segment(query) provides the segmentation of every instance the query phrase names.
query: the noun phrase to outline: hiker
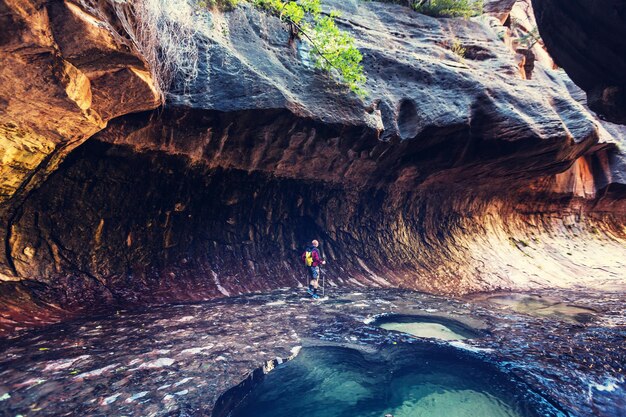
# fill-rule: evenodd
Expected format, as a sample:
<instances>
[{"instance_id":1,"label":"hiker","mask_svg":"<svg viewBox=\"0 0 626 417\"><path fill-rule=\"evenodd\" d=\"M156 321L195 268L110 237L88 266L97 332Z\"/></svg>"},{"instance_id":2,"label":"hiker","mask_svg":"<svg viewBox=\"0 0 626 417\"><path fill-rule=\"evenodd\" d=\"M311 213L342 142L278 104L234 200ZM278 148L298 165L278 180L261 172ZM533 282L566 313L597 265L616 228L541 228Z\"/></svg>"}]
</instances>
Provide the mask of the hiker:
<instances>
[{"instance_id":1,"label":"hiker","mask_svg":"<svg viewBox=\"0 0 626 417\"><path fill-rule=\"evenodd\" d=\"M313 298L319 298L317 292L319 287L320 265L324 265L326 261L321 259L318 247L320 243L316 240L313 240L310 246L307 247L301 257L303 262L307 268L311 278L309 285L308 291Z\"/></svg>"}]
</instances>

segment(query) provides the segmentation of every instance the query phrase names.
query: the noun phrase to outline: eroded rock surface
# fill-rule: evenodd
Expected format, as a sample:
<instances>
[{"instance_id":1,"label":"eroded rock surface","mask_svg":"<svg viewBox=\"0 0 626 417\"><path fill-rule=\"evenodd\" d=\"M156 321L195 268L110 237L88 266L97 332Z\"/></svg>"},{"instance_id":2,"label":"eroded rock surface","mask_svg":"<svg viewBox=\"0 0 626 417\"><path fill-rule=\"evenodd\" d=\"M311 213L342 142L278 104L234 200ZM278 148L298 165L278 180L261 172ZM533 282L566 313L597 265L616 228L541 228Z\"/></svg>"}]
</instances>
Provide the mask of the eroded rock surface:
<instances>
[{"instance_id":1,"label":"eroded rock surface","mask_svg":"<svg viewBox=\"0 0 626 417\"><path fill-rule=\"evenodd\" d=\"M15 269L20 277L37 277L10 284L2 303L16 306L2 314L4 327L15 327L25 320L15 294L29 294L35 299L25 305L55 306L67 311L104 308L131 304L203 299L296 285L304 272L298 255L310 236L320 236L327 260L325 279L339 285L412 288L435 293L455 294L511 288L567 287L582 285L598 288L623 286L624 257L620 217L624 212L623 200L605 199L602 206L578 197L566 203L533 201L533 190L512 194L469 194L458 186L454 197L447 194L452 188L400 191L394 187L357 189L319 181L304 181L272 177L259 172L190 167L185 159L156 153L138 155L128 148L93 141L80 148L16 212L11 226L10 249ZM44 313L26 322L33 324L51 319ZM555 186L548 180L536 187L544 190Z\"/></svg>"},{"instance_id":2,"label":"eroded rock surface","mask_svg":"<svg viewBox=\"0 0 626 417\"><path fill-rule=\"evenodd\" d=\"M623 159L617 150L624 131L599 125L560 72L553 71L539 45L519 53L519 38L533 22L512 31L504 15L467 20L430 18L398 5L350 1L328 4L341 10L340 27L351 32L364 56L368 96L363 100L311 66L306 45L290 36L285 24L246 3L229 13L193 14L201 28L195 35L200 59L196 77L179 73L167 107L119 117L73 153L40 187L0 212L2 223L2 327L7 329L56 321L64 317L125 305L212 298L293 285L302 272L297 255L307 240L319 237L328 263L328 280L340 285L398 287L448 294L507 289L584 286L618 288L624 284L624 220L626 216ZM48 2L38 6L61 57L84 75L92 98L84 112L105 119L145 108L141 96L154 106L155 94L143 96L138 70L147 71L144 61L122 37L109 3ZM500 10L528 20L529 12L503 1ZM61 21L85 37L79 44L54 24ZM35 108L46 101L46 89L30 100ZM77 144L86 137L71 132L63 137ZM532 69L519 56L537 58ZM40 122L49 124L53 118L46 112ZM464 47L465 55L453 51L455 44ZM119 87L109 92L113 75ZM38 121L26 113L29 124Z\"/></svg>"},{"instance_id":3,"label":"eroded rock surface","mask_svg":"<svg viewBox=\"0 0 626 417\"><path fill-rule=\"evenodd\" d=\"M280 176L342 182L354 179L358 185L384 171L411 181L419 167L419 156L424 150L437 145L449 149L448 167L460 167L476 161L486 164L507 161L508 171L535 176L562 170L598 140L594 118L558 84L521 79L514 55L486 22L457 19L437 19L413 12L400 5L350 2L328 3L343 13L341 27L351 32L364 56L363 65L369 81L365 87L369 96L362 100L308 64L305 44L291 40L285 26L279 20L245 4L230 13L214 15L210 33L201 35L199 73L194 82L172 96L172 106L197 109L188 116L178 114L176 122L167 117L152 117L148 123L129 122L123 131L112 130L102 136L104 140L131 145L139 150L151 149L189 155L193 161L246 170L261 170ZM455 41L471 53L463 58L451 50ZM386 166L380 160L397 162L398 166ZM253 118L262 126L256 130L251 122ZM220 121L214 112L223 113Z\"/></svg>"},{"instance_id":4,"label":"eroded rock surface","mask_svg":"<svg viewBox=\"0 0 626 417\"><path fill-rule=\"evenodd\" d=\"M160 97L143 57L106 17L94 14L81 2L54 0L49 1L3 0L0 4L0 25L3 29L0 38L0 141L0 203L7 201L19 191L25 192L39 184L75 147L106 126L107 121L122 114L154 108L160 104Z\"/></svg>"}]
</instances>

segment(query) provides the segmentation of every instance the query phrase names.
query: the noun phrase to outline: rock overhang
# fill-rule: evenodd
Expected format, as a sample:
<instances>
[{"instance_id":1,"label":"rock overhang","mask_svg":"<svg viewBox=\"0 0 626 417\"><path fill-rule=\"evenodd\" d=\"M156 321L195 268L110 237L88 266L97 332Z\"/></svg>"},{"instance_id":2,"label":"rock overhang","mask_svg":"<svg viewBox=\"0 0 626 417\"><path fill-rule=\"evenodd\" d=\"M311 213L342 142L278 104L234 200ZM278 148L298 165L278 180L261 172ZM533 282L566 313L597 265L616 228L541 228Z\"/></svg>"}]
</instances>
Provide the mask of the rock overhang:
<instances>
[{"instance_id":1,"label":"rock overhang","mask_svg":"<svg viewBox=\"0 0 626 417\"><path fill-rule=\"evenodd\" d=\"M364 56L362 63L368 80L365 86L367 96L361 99L307 64L298 46L302 42L292 40L284 24L249 5L244 5L214 21L214 25L225 25L229 29L211 39L206 38L207 34L199 34L198 43L205 58L194 81L185 83L179 95L174 89L171 99L174 104L219 111L260 110L286 108L297 117L311 118L325 123L351 126L360 125L382 133L383 137L413 138L428 127L467 124L480 112L492 115L493 134L505 140L515 140L517 129L524 129L544 138L569 137L578 143L593 134L594 121L579 104L564 97L563 86L523 80L518 74L513 54L490 27L486 17L467 21L460 19L437 19L417 13L403 6L373 2L364 4L353 2L329 2L327 6L344 13L338 20L342 29L351 33ZM467 59L454 54L450 49L455 41L491 52L488 59L477 60ZM412 106L411 125L399 133L398 124L406 125L407 115L399 113ZM505 129L504 123L512 125Z\"/></svg>"},{"instance_id":2,"label":"rock overhang","mask_svg":"<svg viewBox=\"0 0 626 417\"><path fill-rule=\"evenodd\" d=\"M597 2L551 0L533 0L532 4L535 11L538 28L548 50L558 65L562 66L575 83L585 90L590 107L604 118L615 123L626 124L626 79L625 75L626 63L625 55L626 15L624 2L620 0Z\"/></svg>"},{"instance_id":3,"label":"rock overhang","mask_svg":"<svg viewBox=\"0 0 626 417\"><path fill-rule=\"evenodd\" d=\"M344 12L338 25L352 33L365 56L368 97L361 99L306 63L306 47L290 38L284 23L246 4L229 13L213 12L213 25L196 34L201 58L197 76L171 92L165 108L116 117L62 166L63 152L49 164L59 174L5 213L3 280L33 279L17 287L45 300L61 299L70 310L80 304L78 295L114 304L120 300L167 299L167 291L146 290L163 284L174 300L235 294L294 282L296 248L310 235L325 236L326 249L349 284L379 286L406 286L445 294L526 285L516 271L524 269L513 252L506 261L492 251L494 244L510 245L503 235L520 233L572 236L558 231L575 210L591 217L592 226L581 221L584 236L603 218L601 238L612 238L625 212L617 148L597 143L601 134L593 117L556 76L524 78L513 54L492 27L501 23L489 17L469 20L429 18L398 5L375 3L331 3ZM147 67L135 68L143 58L122 47L106 59L89 60L89 45L75 45L58 32L68 65L85 75L71 84L75 94L88 80L92 96L76 94L80 106L99 111L104 118L143 109L126 90L97 92L93 87L116 79L137 93L133 83L150 82ZM104 22L115 16L95 3L52 2L75 25L85 13ZM508 265L503 271L483 270L482 251ZM101 48L115 44L113 31L94 43ZM463 58L450 50L456 41L472 52ZM282 257L279 263L254 261L274 251ZM68 122L63 131L71 138L80 128ZM272 284L258 278L285 275ZM75 230L87 231L85 242L76 238ZM65 225L60 213L75 219L75 224ZM69 211L64 200L80 199ZM40 162L24 166L25 176ZM514 258L513 279L506 271ZM417 258L411 248L426 248ZM178 288L176 282L191 283L189 288ZM85 139L81 135L66 152ZM547 254L549 265L559 257ZM562 282L548 274L548 282ZM38 139L33 147L48 145Z\"/></svg>"}]
</instances>

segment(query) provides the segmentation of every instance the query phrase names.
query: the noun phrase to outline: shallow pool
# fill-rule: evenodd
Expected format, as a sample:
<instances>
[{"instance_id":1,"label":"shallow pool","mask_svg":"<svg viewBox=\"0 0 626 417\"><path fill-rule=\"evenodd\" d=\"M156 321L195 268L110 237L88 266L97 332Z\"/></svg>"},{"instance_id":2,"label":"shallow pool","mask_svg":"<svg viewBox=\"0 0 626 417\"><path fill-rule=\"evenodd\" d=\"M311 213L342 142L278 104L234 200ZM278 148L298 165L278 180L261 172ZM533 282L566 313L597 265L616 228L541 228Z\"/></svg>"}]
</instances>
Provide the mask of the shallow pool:
<instances>
[{"instance_id":1,"label":"shallow pool","mask_svg":"<svg viewBox=\"0 0 626 417\"><path fill-rule=\"evenodd\" d=\"M433 338L444 340L463 340L467 338L460 334L454 332L448 327L438 323L384 323L379 326L387 330L397 331L410 334L418 337Z\"/></svg>"},{"instance_id":2,"label":"shallow pool","mask_svg":"<svg viewBox=\"0 0 626 417\"><path fill-rule=\"evenodd\" d=\"M305 348L296 359L280 366L269 374L246 395L242 388L235 388L225 395L231 395L230 405L234 404L233 397L238 396L241 404L230 410L215 408L214 416L251 417L382 417L388 413L396 417L528 417L560 415L557 410L489 364L452 349L431 346L425 347L409 345L405 346L391 346L377 353L365 353L358 350L338 347L325 347Z\"/></svg>"},{"instance_id":3,"label":"shallow pool","mask_svg":"<svg viewBox=\"0 0 626 417\"><path fill-rule=\"evenodd\" d=\"M571 323L585 323L593 320L595 311L591 309L564 303L559 300L548 297L543 297L534 295L516 294L509 294L490 297L486 300L511 309L514 311L538 317L543 317L555 319Z\"/></svg>"},{"instance_id":4,"label":"shallow pool","mask_svg":"<svg viewBox=\"0 0 626 417\"><path fill-rule=\"evenodd\" d=\"M376 319L373 324L387 330L402 332L418 337L445 340L463 340L482 336L481 332L455 320L434 316L406 315L385 315Z\"/></svg>"}]
</instances>

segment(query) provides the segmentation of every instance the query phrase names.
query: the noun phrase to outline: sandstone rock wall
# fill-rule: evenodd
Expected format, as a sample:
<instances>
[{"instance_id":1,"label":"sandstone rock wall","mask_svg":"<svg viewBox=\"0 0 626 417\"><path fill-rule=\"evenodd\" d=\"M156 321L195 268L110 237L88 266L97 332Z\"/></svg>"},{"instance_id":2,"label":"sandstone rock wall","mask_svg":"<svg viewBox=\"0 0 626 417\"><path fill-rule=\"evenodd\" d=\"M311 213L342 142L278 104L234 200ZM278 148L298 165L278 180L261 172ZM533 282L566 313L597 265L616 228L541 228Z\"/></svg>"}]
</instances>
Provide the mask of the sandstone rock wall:
<instances>
[{"instance_id":1,"label":"sandstone rock wall","mask_svg":"<svg viewBox=\"0 0 626 417\"><path fill-rule=\"evenodd\" d=\"M107 120L126 113L154 108L160 104L160 97L143 58L123 36L115 30L111 23L89 12L75 1L4 0L0 4L0 25L3 29L0 35L0 159L0 203L7 201L21 191L25 193L40 183L72 149L106 126Z\"/></svg>"},{"instance_id":2,"label":"sandstone rock wall","mask_svg":"<svg viewBox=\"0 0 626 417\"><path fill-rule=\"evenodd\" d=\"M56 135L13 135L8 143L31 146L1 167L7 170L36 153L45 161L22 166L20 175L7 174L7 198L18 190L29 190L0 208L2 242L0 300L6 327L56 320L67 315L119 305L201 299L303 284L304 276L298 256L307 240L318 237L330 262L326 271L330 286L395 286L445 294L582 285L604 289L623 286L626 184L620 145L626 135L622 127L599 122L564 74L554 69L541 43L520 52L520 37L532 26L531 9L502 3L489 15L470 20L430 18L398 5L350 1L329 3L342 11L340 26L352 33L364 55L368 97L361 99L310 65L306 44L290 39L286 25L245 3L232 12L196 16L208 26L196 34L199 57L198 75L179 74L163 110L137 112L157 105L159 98L142 59L121 36L109 3L45 2L37 6L54 37L54 56L84 75L81 99L90 91L90 104L72 116L97 114L101 123L89 133L45 111L38 119L31 112L56 96L42 87L17 108L6 90L0 96L11 105L14 130L49 125ZM100 128L100 132L72 152L60 166L59 142L72 149ZM102 22L83 34L86 41L75 45L69 33L83 33L94 18ZM45 182L33 179L42 165L56 168ZM526 23L512 29L509 12ZM466 49L462 56L452 51L455 43ZM66 32L48 22L63 22ZM38 188L24 186L27 176ZM60 134L60 126L75 130ZM27 61L27 70L40 68Z\"/></svg>"},{"instance_id":3,"label":"sandstone rock wall","mask_svg":"<svg viewBox=\"0 0 626 417\"><path fill-rule=\"evenodd\" d=\"M621 190L596 189L603 179L594 177L596 160L583 157L564 173L537 180L523 187L478 190L451 183L431 185L411 191L395 185L360 187L318 181L283 179L264 173L189 165L188 158L155 152L136 153L131 148L92 141L82 146L22 205L11 223L10 254L19 277L29 278L10 285L9 299L2 302L10 305L16 293L33 297L26 305L52 305L71 312L112 306L203 299L305 284L306 275L299 261L300 252L310 237L319 238L329 263L324 271L328 286L400 287L451 295L488 290L583 286L599 289L620 288L623 282L626 204ZM37 314L44 319L57 310Z\"/></svg>"}]
</instances>

